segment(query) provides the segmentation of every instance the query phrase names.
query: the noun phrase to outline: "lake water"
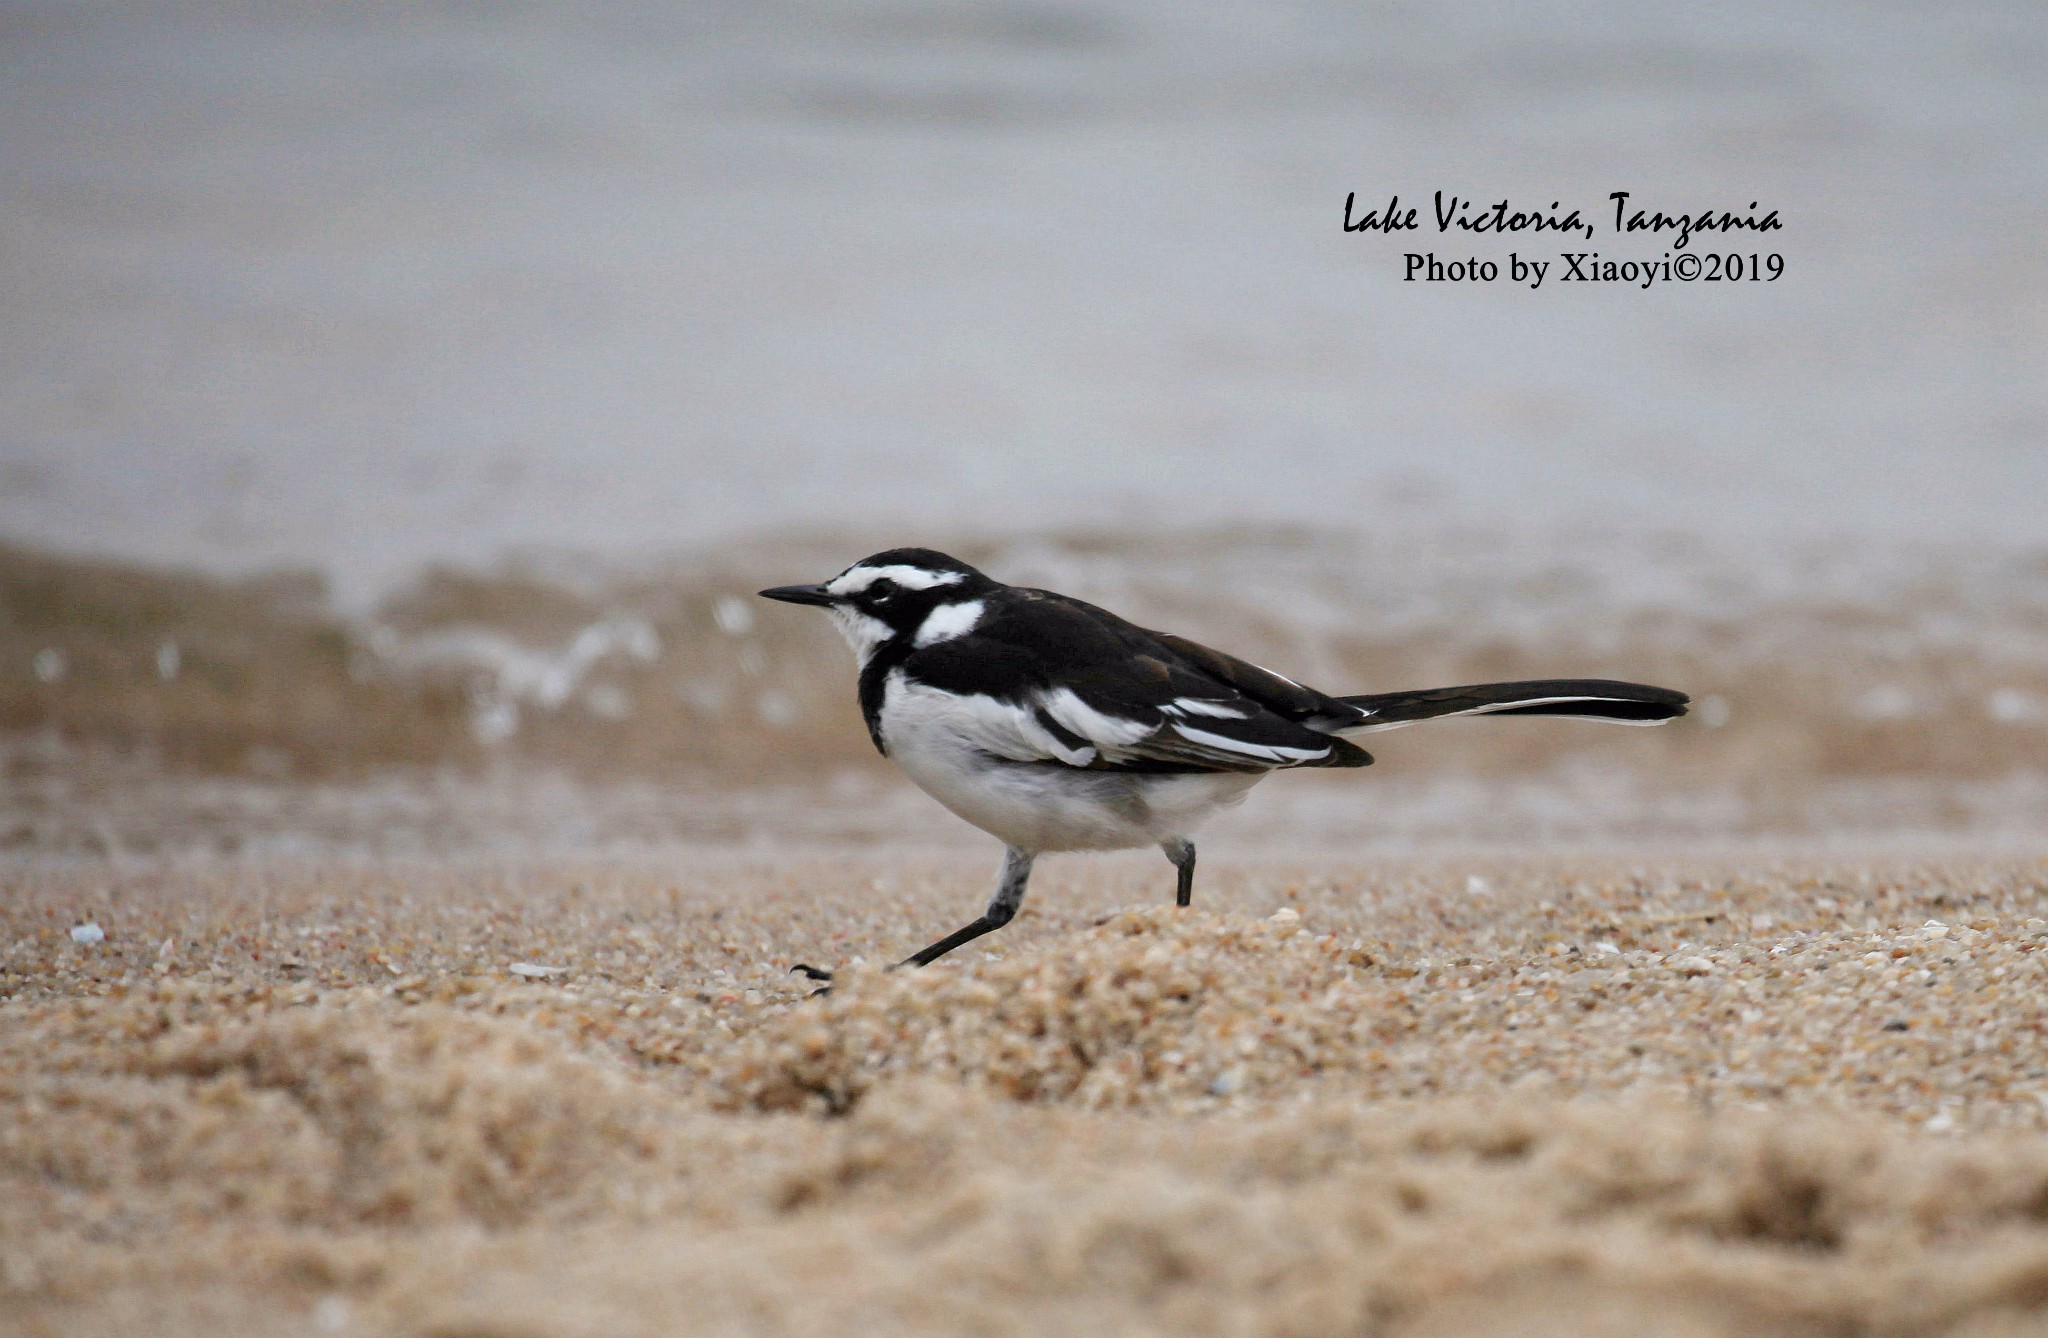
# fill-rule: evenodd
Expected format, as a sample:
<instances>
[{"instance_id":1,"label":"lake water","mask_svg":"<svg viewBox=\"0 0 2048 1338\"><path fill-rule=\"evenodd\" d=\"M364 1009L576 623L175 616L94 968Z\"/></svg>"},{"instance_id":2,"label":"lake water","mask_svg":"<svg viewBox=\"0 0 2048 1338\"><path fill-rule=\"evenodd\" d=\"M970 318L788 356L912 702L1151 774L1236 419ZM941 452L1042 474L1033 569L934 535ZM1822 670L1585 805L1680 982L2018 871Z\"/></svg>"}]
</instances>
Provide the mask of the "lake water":
<instances>
[{"instance_id":1,"label":"lake water","mask_svg":"<svg viewBox=\"0 0 2048 1338\"><path fill-rule=\"evenodd\" d=\"M2038 5L1508 5L822 4L563 7L8 4L0 53L0 535L39 544L229 569L312 561L361 597L440 557L476 562L525 545L633 559L796 526L924 536L1105 522L1151 529L1236 519L1357 530L1491 525L1711 536L1738 562L1790 541L2036 544L2048 495L2047 19ZM1763 239L1788 265L1776 284L1615 287L1405 284L1401 252L1554 254L1560 243L1343 235L1344 195L1426 202L1434 190L1586 209L1604 255L1653 259L1663 247L1607 233L1610 190L1668 209L1775 207L1785 228Z\"/></svg>"}]
</instances>

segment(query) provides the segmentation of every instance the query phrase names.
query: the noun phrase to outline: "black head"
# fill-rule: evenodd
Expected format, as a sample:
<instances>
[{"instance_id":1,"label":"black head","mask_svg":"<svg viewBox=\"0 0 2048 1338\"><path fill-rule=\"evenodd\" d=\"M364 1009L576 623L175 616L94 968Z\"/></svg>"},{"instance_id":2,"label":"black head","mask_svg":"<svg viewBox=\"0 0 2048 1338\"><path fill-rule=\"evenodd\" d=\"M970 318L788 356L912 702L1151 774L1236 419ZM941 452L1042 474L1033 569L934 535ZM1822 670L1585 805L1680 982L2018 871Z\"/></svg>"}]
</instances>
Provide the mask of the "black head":
<instances>
[{"instance_id":1,"label":"black head","mask_svg":"<svg viewBox=\"0 0 2048 1338\"><path fill-rule=\"evenodd\" d=\"M776 587L759 592L763 597L827 608L864 662L877 646L908 636L926 645L968 631L980 614L979 601L998 584L964 562L927 548L898 548L867 557L823 584Z\"/></svg>"}]
</instances>

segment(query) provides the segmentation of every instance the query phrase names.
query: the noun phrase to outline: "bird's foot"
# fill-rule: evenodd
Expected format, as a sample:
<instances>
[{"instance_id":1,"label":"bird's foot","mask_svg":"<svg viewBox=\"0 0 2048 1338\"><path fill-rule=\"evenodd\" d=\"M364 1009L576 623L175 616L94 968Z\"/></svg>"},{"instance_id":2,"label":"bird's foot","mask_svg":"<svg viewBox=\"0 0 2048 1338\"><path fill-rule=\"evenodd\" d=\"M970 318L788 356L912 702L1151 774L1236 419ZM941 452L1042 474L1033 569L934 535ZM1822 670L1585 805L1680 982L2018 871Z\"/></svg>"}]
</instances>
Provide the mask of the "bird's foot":
<instances>
[{"instance_id":1,"label":"bird's foot","mask_svg":"<svg viewBox=\"0 0 2048 1338\"><path fill-rule=\"evenodd\" d=\"M813 992L810 997L814 998L832 993L830 983L834 977L834 972L799 963L791 967L791 973L800 974L810 980L823 983L823 987Z\"/></svg>"}]
</instances>

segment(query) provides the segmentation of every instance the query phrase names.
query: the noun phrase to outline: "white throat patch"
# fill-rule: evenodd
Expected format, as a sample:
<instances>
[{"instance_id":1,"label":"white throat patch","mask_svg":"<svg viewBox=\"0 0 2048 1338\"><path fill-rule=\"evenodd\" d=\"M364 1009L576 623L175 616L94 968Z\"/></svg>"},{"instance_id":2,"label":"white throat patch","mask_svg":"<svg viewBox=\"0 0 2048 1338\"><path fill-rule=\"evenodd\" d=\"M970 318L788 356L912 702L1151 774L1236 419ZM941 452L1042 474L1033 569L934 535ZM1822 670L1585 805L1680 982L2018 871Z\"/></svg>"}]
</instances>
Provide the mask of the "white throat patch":
<instances>
[{"instance_id":1,"label":"white throat patch","mask_svg":"<svg viewBox=\"0 0 2048 1338\"><path fill-rule=\"evenodd\" d=\"M878 567L855 566L828 583L824 589L834 597L843 597L863 591L877 581L886 578L905 590L922 590L959 583L965 579L960 572L935 571L907 564L898 564Z\"/></svg>"},{"instance_id":2,"label":"white throat patch","mask_svg":"<svg viewBox=\"0 0 2048 1338\"><path fill-rule=\"evenodd\" d=\"M859 663L863 668L875 651L894 634L894 630L886 623L845 606L831 606L828 611L841 633L853 649Z\"/></svg>"},{"instance_id":3,"label":"white throat patch","mask_svg":"<svg viewBox=\"0 0 2048 1338\"><path fill-rule=\"evenodd\" d=\"M986 609L986 602L978 599L939 605L930 612L918 629L913 640L913 645L918 648L925 648L963 635L975 627Z\"/></svg>"}]
</instances>

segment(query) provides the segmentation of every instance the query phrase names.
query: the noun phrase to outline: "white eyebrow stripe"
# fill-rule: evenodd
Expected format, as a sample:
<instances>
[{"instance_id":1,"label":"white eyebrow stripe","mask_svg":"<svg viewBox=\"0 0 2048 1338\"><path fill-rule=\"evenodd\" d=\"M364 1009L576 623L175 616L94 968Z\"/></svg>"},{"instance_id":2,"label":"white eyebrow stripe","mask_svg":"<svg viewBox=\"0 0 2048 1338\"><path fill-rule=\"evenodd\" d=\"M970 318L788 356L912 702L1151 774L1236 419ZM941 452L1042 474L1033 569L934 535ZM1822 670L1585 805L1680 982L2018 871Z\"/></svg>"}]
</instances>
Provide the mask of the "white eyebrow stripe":
<instances>
[{"instance_id":1,"label":"white eyebrow stripe","mask_svg":"<svg viewBox=\"0 0 2048 1338\"><path fill-rule=\"evenodd\" d=\"M865 590L877 581L886 578L906 590L921 590L963 582L962 573L934 571L908 564L896 564L879 567L854 566L827 584L826 591L835 596L846 596Z\"/></svg>"},{"instance_id":2,"label":"white eyebrow stripe","mask_svg":"<svg viewBox=\"0 0 2048 1338\"><path fill-rule=\"evenodd\" d=\"M933 609L927 616L914 636L913 645L917 648L925 648L964 635L976 626L987 608L984 599L943 604Z\"/></svg>"}]
</instances>

